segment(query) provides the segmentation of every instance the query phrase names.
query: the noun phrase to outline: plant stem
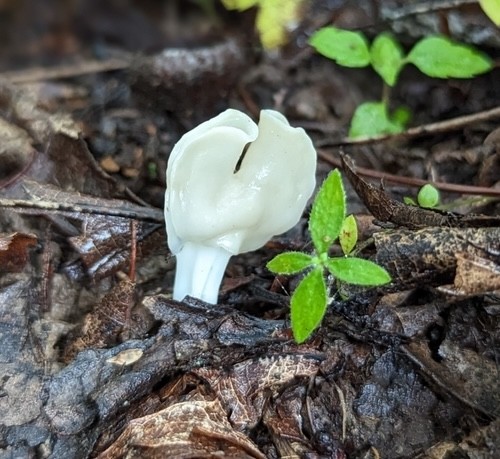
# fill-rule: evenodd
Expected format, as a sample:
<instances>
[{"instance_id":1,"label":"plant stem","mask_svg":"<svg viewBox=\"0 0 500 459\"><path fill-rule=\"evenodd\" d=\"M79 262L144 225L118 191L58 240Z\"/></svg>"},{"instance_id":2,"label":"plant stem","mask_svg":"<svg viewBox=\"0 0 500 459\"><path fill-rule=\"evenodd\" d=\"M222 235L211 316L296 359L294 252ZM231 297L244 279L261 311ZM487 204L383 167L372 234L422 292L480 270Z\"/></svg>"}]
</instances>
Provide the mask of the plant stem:
<instances>
[{"instance_id":1,"label":"plant stem","mask_svg":"<svg viewBox=\"0 0 500 459\"><path fill-rule=\"evenodd\" d=\"M391 87L385 83L383 83L382 94L382 101L387 108L389 107L390 95L391 91Z\"/></svg>"}]
</instances>

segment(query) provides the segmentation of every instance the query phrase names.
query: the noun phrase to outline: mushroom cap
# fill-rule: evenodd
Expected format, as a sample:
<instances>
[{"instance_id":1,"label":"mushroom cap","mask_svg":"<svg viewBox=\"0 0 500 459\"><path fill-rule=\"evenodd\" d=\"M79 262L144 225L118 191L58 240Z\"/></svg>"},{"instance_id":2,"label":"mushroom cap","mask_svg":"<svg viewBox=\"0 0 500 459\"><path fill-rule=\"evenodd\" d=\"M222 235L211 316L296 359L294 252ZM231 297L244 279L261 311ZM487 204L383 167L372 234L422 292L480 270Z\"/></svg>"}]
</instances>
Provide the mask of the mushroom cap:
<instances>
[{"instance_id":1,"label":"mushroom cap","mask_svg":"<svg viewBox=\"0 0 500 459\"><path fill-rule=\"evenodd\" d=\"M272 236L285 232L298 222L315 187L316 153L311 140L302 128L292 128L284 116L274 110L262 110L258 127L245 113L229 108L216 117L201 124L184 135L173 148L167 165L167 184L165 214L169 248L176 255L187 241L208 246L223 248L233 255L261 248Z\"/></svg>"}]
</instances>

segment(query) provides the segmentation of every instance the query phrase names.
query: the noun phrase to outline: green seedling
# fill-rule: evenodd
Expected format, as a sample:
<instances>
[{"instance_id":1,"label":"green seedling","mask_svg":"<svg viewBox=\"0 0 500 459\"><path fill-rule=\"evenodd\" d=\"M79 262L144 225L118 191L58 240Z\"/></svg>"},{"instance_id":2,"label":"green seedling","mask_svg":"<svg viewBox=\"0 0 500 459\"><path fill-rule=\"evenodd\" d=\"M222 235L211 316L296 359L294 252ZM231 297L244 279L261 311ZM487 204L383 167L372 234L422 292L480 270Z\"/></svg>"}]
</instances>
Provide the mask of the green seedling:
<instances>
[{"instance_id":1,"label":"green seedling","mask_svg":"<svg viewBox=\"0 0 500 459\"><path fill-rule=\"evenodd\" d=\"M405 197L404 200L405 204L416 206L419 206L423 208L436 208L440 203L440 197L439 190L430 184L426 184L421 187L417 195L417 201L410 197Z\"/></svg>"},{"instance_id":2,"label":"green seedling","mask_svg":"<svg viewBox=\"0 0 500 459\"><path fill-rule=\"evenodd\" d=\"M323 183L314 201L309 221L309 228L314 248L313 254L298 252L287 252L280 254L267 263L267 267L272 273L291 275L306 271L305 277L300 281L291 298L291 321L293 336L298 343L304 342L320 324L324 316L329 301L327 283L325 275L330 274L335 279L340 282L365 286L378 286L390 282L391 278L386 270L373 262L355 257L349 256L357 242L357 230L356 221L352 215L346 217L345 193L340 172L335 169ZM344 257L329 257L329 248L338 239L344 253Z\"/></svg>"},{"instance_id":3,"label":"green seedling","mask_svg":"<svg viewBox=\"0 0 500 459\"><path fill-rule=\"evenodd\" d=\"M480 196L468 196L450 201L445 204L441 203L440 194L439 190L429 183L421 187L415 199L406 195L403 199L404 203L408 205L417 206L424 208L434 209L442 211L456 212L461 208L466 207L471 208L484 206L498 201L498 197Z\"/></svg>"},{"instance_id":4,"label":"green seedling","mask_svg":"<svg viewBox=\"0 0 500 459\"><path fill-rule=\"evenodd\" d=\"M425 208L433 208L439 205L440 199L439 190L430 184L425 184L419 191L417 197L417 201L419 206Z\"/></svg>"},{"instance_id":5,"label":"green seedling","mask_svg":"<svg viewBox=\"0 0 500 459\"><path fill-rule=\"evenodd\" d=\"M470 46L456 42L442 36L429 36L418 41L406 55L398 41L389 33L382 33L375 38L371 45L361 32L348 31L332 27L324 27L313 34L309 41L317 52L343 66L357 68L371 65L384 82L381 100L363 103L357 107L352 119L349 134L350 138L372 137L387 134L392 134L404 131L411 117L410 111L404 107L398 107L392 113L389 109L389 98L390 90L397 82L402 68L408 64L413 64L425 75L437 78L470 78L491 70L493 66L492 60L485 54Z\"/></svg>"}]
</instances>

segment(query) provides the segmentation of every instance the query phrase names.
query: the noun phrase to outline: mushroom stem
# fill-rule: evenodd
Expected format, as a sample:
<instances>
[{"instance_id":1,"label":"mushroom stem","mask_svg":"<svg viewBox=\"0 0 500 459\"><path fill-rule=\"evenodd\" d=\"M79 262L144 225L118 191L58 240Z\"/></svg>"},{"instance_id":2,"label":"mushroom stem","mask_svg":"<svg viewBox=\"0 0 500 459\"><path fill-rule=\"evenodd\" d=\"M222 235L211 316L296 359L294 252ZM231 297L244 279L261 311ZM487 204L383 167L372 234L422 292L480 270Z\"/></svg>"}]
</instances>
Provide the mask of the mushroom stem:
<instances>
[{"instance_id":1,"label":"mushroom stem","mask_svg":"<svg viewBox=\"0 0 500 459\"><path fill-rule=\"evenodd\" d=\"M173 299L180 301L187 295L200 299L208 303L216 304L220 285L228 262L232 254L223 248L207 246L191 242L186 242L178 254L176 254L177 263L173 295Z\"/></svg>"}]
</instances>

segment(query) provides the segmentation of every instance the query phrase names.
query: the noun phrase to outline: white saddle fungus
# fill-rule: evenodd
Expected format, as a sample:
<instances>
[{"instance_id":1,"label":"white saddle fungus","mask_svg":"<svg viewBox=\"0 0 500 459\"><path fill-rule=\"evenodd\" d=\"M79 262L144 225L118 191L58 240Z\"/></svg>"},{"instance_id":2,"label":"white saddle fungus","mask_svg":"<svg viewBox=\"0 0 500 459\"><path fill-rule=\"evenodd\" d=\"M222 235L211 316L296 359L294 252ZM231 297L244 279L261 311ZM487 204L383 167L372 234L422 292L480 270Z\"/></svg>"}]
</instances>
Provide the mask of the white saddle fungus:
<instances>
[{"instance_id":1,"label":"white saddle fungus","mask_svg":"<svg viewBox=\"0 0 500 459\"><path fill-rule=\"evenodd\" d=\"M258 127L245 113L229 108L214 118L203 123L185 134L173 148L168 162L165 216L169 248L177 259L173 298L180 301L187 295L215 304L224 272L231 256L260 248L273 236L287 231L298 222L315 187L316 153L311 140L302 128L292 128L284 116L273 110L262 110Z\"/></svg>"}]
</instances>

